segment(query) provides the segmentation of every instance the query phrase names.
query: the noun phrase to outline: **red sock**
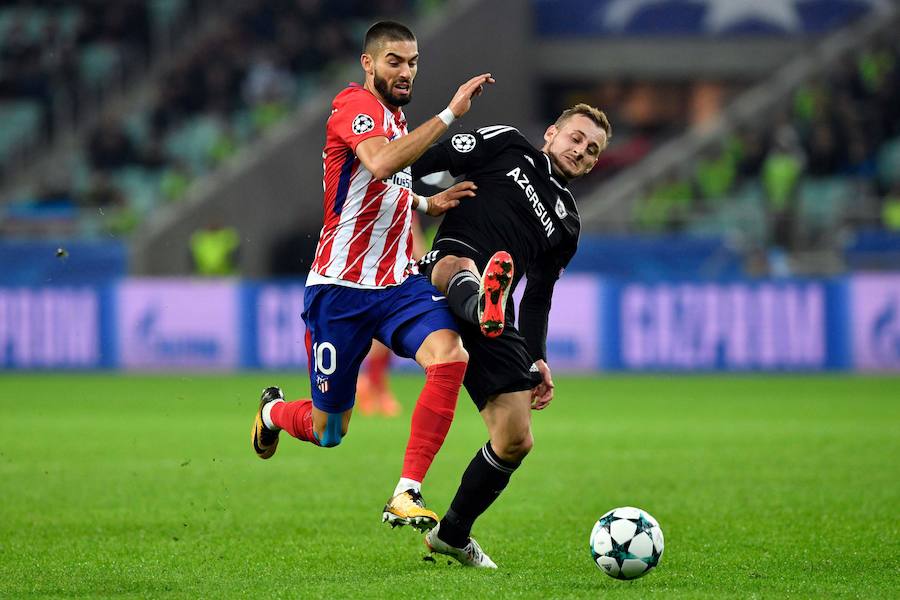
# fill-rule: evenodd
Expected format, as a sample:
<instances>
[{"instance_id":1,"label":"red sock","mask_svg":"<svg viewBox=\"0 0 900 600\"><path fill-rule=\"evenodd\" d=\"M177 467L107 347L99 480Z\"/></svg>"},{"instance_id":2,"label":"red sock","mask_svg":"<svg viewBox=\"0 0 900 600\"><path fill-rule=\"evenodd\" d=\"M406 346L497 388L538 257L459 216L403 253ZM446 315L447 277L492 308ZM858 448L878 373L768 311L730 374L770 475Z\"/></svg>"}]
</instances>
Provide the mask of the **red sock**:
<instances>
[{"instance_id":1,"label":"red sock","mask_svg":"<svg viewBox=\"0 0 900 600\"><path fill-rule=\"evenodd\" d=\"M391 355L389 351L378 355L370 355L368 359L368 375L374 389L380 392L386 389L386 374L390 363Z\"/></svg>"},{"instance_id":2,"label":"red sock","mask_svg":"<svg viewBox=\"0 0 900 600\"><path fill-rule=\"evenodd\" d=\"M405 453L402 477L422 482L433 461L434 457L441 447L452 423L458 396L465 372L466 362L455 362L432 365L426 369L426 382L416 404L412 417L410 437Z\"/></svg>"},{"instance_id":3,"label":"red sock","mask_svg":"<svg viewBox=\"0 0 900 600\"><path fill-rule=\"evenodd\" d=\"M307 399L288 402L276 402L271 409L270 416L272 423L297 439L319 445L313 433L312 401Z\"/></svg>"}]
</instances>

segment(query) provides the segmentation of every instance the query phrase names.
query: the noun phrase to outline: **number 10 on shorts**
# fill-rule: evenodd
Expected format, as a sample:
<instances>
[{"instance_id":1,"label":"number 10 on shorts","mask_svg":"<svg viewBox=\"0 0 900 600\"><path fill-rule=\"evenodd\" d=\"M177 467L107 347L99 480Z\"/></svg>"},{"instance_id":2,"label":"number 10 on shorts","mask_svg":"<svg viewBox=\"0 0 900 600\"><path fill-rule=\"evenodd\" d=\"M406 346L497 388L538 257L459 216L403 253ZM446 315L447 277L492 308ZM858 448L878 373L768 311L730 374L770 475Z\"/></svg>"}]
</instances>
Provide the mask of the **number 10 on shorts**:
<instances>
[{"instance_id":1,"label":"number 10 on shorts","mask_svg":"<svg viewBox=\"0 0 900 600\"><path fill-rule=\"evenodd\" d=\"M336 354L336 350L333 344L329 342L313 343L313 348L315 359L315 371L327 375L333 374L337 367Z\"/></svg>"}]
</instances>

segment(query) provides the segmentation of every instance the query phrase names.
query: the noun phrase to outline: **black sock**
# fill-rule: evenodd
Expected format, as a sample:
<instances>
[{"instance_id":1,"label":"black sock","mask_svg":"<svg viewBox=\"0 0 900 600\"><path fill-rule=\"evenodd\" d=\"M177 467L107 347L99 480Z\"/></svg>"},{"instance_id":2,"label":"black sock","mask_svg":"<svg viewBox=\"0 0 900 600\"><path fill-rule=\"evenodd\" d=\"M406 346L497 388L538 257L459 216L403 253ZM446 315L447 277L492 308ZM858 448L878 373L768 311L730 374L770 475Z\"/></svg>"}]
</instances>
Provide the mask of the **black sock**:
<instances>
[{"instance_id":1,"label":"black sock","mask_svg":"<svg viewBox=\"0 0 900 600\"><path fill-rule=\"evenodd\" d=\"M477 310L478 297L480 278L469 270L462 270L454 275L448 282L448 290L446 294L449 306L454 315L475 325L479 324Z\"/></svg>"},{"instance_id":2,"label":"black sock","mask_svg":"<svg viewBox=\"0 0 900 600\"><path fill-rule=\"evenodd\" d=\"M468 538L475 520L486 511L507 485L513 472L522 463L512 463L499 458L493 450L489 441L477 452L464 473L459 487L449 509L441 521L438 535L441 540L455 547L464 547Z\"/></svg>"}]
</instances>

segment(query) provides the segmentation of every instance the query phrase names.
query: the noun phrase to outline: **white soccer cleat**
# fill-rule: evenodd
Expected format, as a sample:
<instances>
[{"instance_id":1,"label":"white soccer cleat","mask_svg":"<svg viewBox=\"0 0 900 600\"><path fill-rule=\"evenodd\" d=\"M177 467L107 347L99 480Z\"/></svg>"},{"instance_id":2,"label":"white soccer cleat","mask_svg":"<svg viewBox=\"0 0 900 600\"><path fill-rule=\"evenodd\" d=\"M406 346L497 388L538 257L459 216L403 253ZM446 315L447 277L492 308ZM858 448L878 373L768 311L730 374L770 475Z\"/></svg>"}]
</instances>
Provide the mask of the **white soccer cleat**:
<instances>
[{"instance_id":1,"label":"white soccer cleat","mask_svg":"<svg viewBox=\"0 0 900 600\"><path fill-rule=\"evenodd\" d=\"M498 568L491 558L485 554L477 542L472 537L468 538L468 542L465 547L461 548L454 547L441 540L438 536L439 524L426 534L424 541L426 545L432 553L438 553L453 557L464 566L479 568L494 569Z\"/></svg>"}]
</instances>

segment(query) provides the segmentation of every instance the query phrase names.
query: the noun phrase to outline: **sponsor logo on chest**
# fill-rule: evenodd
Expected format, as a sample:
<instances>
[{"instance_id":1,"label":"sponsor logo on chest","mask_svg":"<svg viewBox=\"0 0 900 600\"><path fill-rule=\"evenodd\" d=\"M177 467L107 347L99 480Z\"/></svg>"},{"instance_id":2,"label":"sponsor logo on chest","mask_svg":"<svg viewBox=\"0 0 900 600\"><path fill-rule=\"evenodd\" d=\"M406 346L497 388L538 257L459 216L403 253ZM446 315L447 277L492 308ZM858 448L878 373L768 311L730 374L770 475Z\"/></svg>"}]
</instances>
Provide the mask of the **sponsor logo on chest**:
<instances>
[{"instance_id":1,"label":"sponsor logo on chest","mask_svg":"<svg viewBox=\"0 0 900 600\"><path fill-rule=\"evenodd\" d=\"M538 218L548 238L556 231L550 215L533 186L530 182L528 176L522 172L520 167L516 167L505 175L511 177L516 184L523 190L527 201L532 207L534 213Z\"/></svg>"},{"instance_id":2,"label":"sponsor logo on chest","mask_svg":"<svg viewBox=\"0 0 900 600\"><path fill-rule=\"evenodd\" d=\"M391 183L407 189L412 189L412 183L411 168L408 167L402 171L396 173L388 179L382 180L387 183Z\"/></svg>"}]
</instances>

